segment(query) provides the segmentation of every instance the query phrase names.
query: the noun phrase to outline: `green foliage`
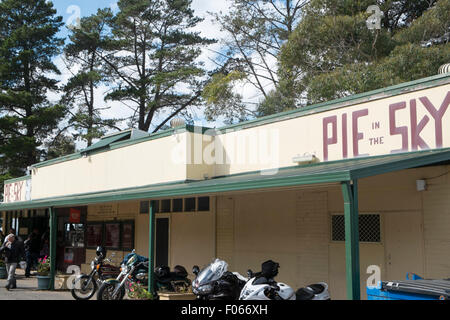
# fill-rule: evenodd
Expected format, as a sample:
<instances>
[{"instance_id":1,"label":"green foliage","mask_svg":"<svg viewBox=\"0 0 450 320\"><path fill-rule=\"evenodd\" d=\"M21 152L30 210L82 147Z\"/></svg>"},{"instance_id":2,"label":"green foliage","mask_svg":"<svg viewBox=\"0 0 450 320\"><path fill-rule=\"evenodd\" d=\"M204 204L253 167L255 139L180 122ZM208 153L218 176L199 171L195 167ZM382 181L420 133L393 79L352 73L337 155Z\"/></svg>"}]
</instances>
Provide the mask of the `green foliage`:
<instances>
[{"instance_id":1,"label":"green foliage","mask_svg":"<svg viewBox=\"0 0 450 320\"><path fill-rule=\"evenodd\" d=\"M45 158L45 151L41 147L46 139L56 128L65 111L64 106L51 104L47 98L48 93L57 91L57 81L50 76L60 74L52 60L60 51L63 40L55 36L62 25L62 17L57 16L52 3L44 0L5 0L0 2L0 174L4 177L15 177L23 175L27 167Z\"/></svg>"},{"instance_id":2,"label":"green foliage","mask_svg":"<svg viewBox=\"0 0 450 320\"><path fill-rule=\"evenodd\" d=\"M128 295L131 299L144 300L153 300L154 298L153 294L147 291L141 284L137 283L132 283L130 286L130 291L129 289Z\"/></svg>"},{"instance_id":3,"label":"green foliage","mask_svg":"<svg viewBox=\"0 0 450 320\"><path fill-rule=\"evenodd\" d=\"M420 45L430 37L443 35L449 27L448 13L450 0L441 0L432 8L427 11L430 1L382 1L378 3L385 15L381 30L368 30L365 22L369 15L365 9L372 3L368 1L351 1L317 0L310 3L302 20L283 48L280 58L282 68L291 69L294 76L290 78L306 97L306 104L312 104L372 90L429 76L436 74L440 65L449 61L449 44L426 48Z\"/></svg>"},{"instance_id":4,"label":"green foliage","mask_svg":"<svg viewBox=\"0 0 450 320\"><path fill-rule=\"evenodd\" d=\"M225 114L227 123L231 123L237 118L237 120L244 119L247 113L245 106L242 102L242 96L234 92L235 85L240 82L246 77L245 73L241 72L237 70L233 70L227 74L221 73L217 73L213 75L207 85L204 87L202 95L208 105L213 106L206 109L205 114L208 121L215 121L220 116Z\"/></svg>"},{"instance_id":5,"label":"green foliage","mask_svg":"<svg viewBox=\"0 0 450 320\"><path fill-rule=\"evenodd\" d=\"M38 260L37 271L38 275L41 276L48 276L50 272L50 257L45 256L45 257Z\"/></svg>"},{"instance_id":6,"label":"green foliage","mask_svg":"<svg viewBox=\"0 0 450 320\"><path fill-rule=\"evenodd\" d=\"M75 144L75 142L72 136L64 135L61 134L54 139L50 142L46 143L47 153L47 158L48 160L53 159L67 155L75 153L76 149Z\"/></svg>"},{"instance_id":7,"label":"green foliage","mask_svg":"<svg viewBox=\"0 0 450 320\"><path fill-rule=\"evenodd\" d=\"M73 137L86 141L88 146L92 145L93 140L103 136L108 128L114 128L119 119L106 119L102 117L101 112L108 109L107 107L100 108L96 106L95 95L95 90L107 81L107 74L104 72L105 64L101 56L108 47L110 40L109 30L107 24L111 22L113 15L110 9L101 9L95 14L81 19L79 28L72 29L69 38L72 41L64 48L65 59L69 68L77 68L78 72L71 77L65 87L62 102L73 110L69 119L67 129L70 127L74 128L77 132Z\"/></svg>"}]
</instances>

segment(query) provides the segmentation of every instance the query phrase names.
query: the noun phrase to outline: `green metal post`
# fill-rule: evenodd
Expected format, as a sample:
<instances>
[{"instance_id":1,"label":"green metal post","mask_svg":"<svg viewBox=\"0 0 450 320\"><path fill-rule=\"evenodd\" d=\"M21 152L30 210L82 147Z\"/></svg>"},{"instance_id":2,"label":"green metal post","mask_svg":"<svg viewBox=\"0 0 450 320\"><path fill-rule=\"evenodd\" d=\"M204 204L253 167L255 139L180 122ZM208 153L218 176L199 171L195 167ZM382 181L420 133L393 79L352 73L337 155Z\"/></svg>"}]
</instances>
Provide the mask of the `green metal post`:
<instances>
[{"instance_id":1,"label":"green metal post","mask_svg":"<svg viewBox=\"0 0 450 320\"><path fill-rule=\"evenodd\" d=\"M153 294L155 293L154 286L154 261L155 251L154 244L155 224L155 220L154 201L150 201L149 210L149 254L148 287L148 291Z\"/></svg>"},{"instance_id":2,"label":"green metal post","mask_svg":"<svg viewBox=\"0 0 450 320\"><path fill-rule=\"evenodd\" d=\"M56 271L56 245L57 225L57 221L56 212L54 208L49 208L50 222L50 256L50 275L51 277L49 290L54 290L54 286Z\"/></svg>"},{"instance_id":3,"label":"green metal post","mask_svg":"<svg viewBox=\"0 0 450 320\"><path fill-rule=\"evenodd\" d=\"M359 244L358 199L358 189L357 180L354 180L352 185L348 182L342 182L342 190L344 201L345 231L346 264L346 276L347 298L350 300L360 300L360 273Z\"/></svg>"}]
</instances>

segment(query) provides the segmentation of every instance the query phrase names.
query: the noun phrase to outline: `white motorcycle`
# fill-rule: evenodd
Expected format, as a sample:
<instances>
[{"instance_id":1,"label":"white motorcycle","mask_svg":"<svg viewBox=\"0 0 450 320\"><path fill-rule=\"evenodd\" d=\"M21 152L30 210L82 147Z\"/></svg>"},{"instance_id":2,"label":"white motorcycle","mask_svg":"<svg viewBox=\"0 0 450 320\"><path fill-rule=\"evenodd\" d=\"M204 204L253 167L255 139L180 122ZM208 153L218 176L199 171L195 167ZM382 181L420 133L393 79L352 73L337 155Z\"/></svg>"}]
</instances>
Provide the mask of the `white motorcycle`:
<instances>
[{"instance_id":1,"label":"white motorcycle","mask_svg":"<svg viewBox=\"0 0 450 320\"><path fill-rule=\"evenodd\" d=\"M298 289L296 293L291 287L286 284L274 281L274 277L278 274L279 264L270 260L262 263L262 271L255 274L250 270L248 270L248 275L249 279L240 294L239 300L330 300L330 296L327 283L322 282L310 285L304 288Z\"/></svg>"}]
</instances>

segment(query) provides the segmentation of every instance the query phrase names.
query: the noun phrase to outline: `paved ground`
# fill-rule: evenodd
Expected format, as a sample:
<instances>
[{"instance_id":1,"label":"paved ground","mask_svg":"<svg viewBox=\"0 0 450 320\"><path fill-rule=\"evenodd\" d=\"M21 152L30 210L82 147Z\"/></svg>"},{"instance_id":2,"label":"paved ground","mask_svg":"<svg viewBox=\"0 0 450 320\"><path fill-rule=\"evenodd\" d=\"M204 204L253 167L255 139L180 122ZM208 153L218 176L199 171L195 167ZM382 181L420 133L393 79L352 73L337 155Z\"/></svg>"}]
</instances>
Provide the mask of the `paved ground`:
<instances>
[{"instance_id":1,"label":"paved ground","mask_svg":"<svg viewBox=\"0 0 450 320\"><path fill-rule=\"evenodd\" d=\"M51 291L37 290L37 278L33 275L29 278L25 278L23 269L17 269L17 289L12 289L9 291L5 289L6 283L6 279L0 279L0 300L74 300L70 292L68 291Z\"/></svg>"}]
</instances>

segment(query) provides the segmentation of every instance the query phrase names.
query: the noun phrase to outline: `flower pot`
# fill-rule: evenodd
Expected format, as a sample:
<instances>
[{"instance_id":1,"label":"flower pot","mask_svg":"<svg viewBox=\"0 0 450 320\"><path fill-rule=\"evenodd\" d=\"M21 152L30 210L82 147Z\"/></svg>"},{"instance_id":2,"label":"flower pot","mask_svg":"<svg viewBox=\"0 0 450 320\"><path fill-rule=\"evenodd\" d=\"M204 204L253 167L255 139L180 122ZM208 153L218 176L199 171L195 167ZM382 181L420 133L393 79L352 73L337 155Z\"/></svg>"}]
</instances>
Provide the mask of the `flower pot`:
<instances>
[{"instance_id":1,"label":"flower pot","mask_svg":"<svg viewBox=\"0 0 450 320\"><path fill-rule=\"evenodd\" d=\"M41 290L49 290L51 277L50 275L44 276L39 276L39 275L37 276L38 282L38 289Z\"/></svg>"},{"instance_id":2,"label":"flower pot","mask_svg":"<svg viewBox=\"0 0 450 320\"><path fill-rule=\"evenodd\" d=\"M7 275L6 266L0 266L0 279L7 279Z\"/></svg>"}]
</instances>

